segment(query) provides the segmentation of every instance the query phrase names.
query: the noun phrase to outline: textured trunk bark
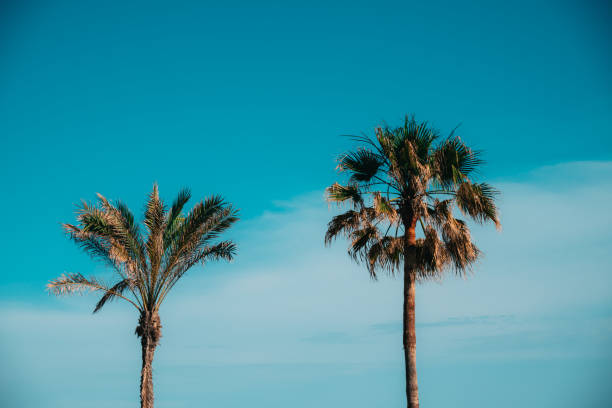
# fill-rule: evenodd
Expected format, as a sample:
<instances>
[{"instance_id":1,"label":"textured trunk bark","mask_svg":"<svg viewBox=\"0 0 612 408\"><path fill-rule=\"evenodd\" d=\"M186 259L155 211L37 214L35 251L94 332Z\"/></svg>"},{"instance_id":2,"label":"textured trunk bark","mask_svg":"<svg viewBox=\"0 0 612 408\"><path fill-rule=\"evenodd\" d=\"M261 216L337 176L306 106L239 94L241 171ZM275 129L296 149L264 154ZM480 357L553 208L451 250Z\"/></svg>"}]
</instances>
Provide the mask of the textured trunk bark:
<instances>
[{"instance_id":1,"label":"textured trunk bark","mask_svg":"<svg viewBox=\"0 0 612 408\"><path fill-rule=\"evenodd\" d=\"M140 386L140 392L141 408L154 408L154 398L152 376L152 363L156 346L153 343L150 338L143 337L141 338L142 352L142 364Z\"/></svg>"},{"instance_id":2,"label":"textured trunk bark","mask_svg":"<svg viewBox=\"0 0 612 408\"><path fill-rule=\"evenodd\" d=\"M416 364L416 343L415 320L415 272L412 267L410 262L411 252L416 242L415 228L417 219L413 218L408 220L405 224L406 228L406 232L404 254L404 297L403 320L403 343L405 359L406 393L408 408L419 408L418 386Z\"/></svg>"},{"instance_id":3,"label":"textured trunk bark","mask_svg":"<svg viewBox=\"0 0 612 408\"><path fill-rule=\"evenodd\" d=\"M136 334L141 338L142 354L142 364L140 384L140 394L141 408L154 408L154 397L152 371L152 364L155 350L159 342L161 335L161 325L159 317L157 313L143 312L140 317L139 324L136 330Z\"/></svg>"}]
</instances>

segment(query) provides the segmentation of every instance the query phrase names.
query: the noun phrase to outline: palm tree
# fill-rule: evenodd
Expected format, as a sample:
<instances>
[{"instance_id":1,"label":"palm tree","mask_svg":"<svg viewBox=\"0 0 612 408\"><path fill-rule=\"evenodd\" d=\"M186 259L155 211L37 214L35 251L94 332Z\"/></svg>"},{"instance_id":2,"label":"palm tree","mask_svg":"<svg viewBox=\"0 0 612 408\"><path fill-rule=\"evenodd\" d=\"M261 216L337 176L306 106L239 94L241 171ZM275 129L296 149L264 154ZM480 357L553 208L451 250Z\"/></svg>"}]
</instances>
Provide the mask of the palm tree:
<instances>
[{"instance_id":1,"label":"palm tree","mask_svg":"<svg viewBox=\"0 0 612 408\"><path fill-rule=\"evenodd\" d=\"M490 185L472 180L481 164L480 153L469 148L452 131L449 137L441 139L438 132L426 123L418 123L407 115L404 124L399 128L380 127L375 130L375 138L359 136L353 138L364 145L338 158L338 170L349 175L346 184L336 183L326 189L328 201L338 203L349 203L351 209L331 219L324 239L328 246L338 235L349 239L349 254L355 261L365 263L372 278L376 280L378 271L386 271L393 274L403 266L404 286L403 327L407 406L413 408L419 407L416 362L415 309L415 282L439 278L449 269L460 275L466 274L481 253L471 240L468 224L452 215L456 207L465 215L480 223L491 221L499 228L498 214L494 200L497 193Z\"/></svg>"},{"instance_id":2,"label":"palm tree","mask_svg":"<svg viewBox=\"0 0 612 408\"><path fill-rule=\"evenodd\" d=\"M158 188L155 183L147 201L144 217L145 235L141 230L127 206L121 202L112 203L98 193L98 206L83 202L77 209L77 225L63 224L64 229L70 238L95 259L103 261L116 274L116 281L109 285L94 277L88 278L79 273L65 274L47 284L48 289L52 294L60 295L86 291L96 291L102 294L94 309L94 313L100 310L107 302L117 298L124 300L136 308L139 314L139 319L135 334L140 337L142 349L142 365L140 387L141 408L153 408L152 360L161 336L161 325L158 311L165 298L177 282L192 266L215 260L232 260L236 252L236 245L230 241L217 241L218 236L230 227L237 219L237 212L219 196L211 196L196 204L189 213L183 215L183 208L192 195L187 189L181 190L169 210L159 197Z\"/></svg>"}]
</instances>

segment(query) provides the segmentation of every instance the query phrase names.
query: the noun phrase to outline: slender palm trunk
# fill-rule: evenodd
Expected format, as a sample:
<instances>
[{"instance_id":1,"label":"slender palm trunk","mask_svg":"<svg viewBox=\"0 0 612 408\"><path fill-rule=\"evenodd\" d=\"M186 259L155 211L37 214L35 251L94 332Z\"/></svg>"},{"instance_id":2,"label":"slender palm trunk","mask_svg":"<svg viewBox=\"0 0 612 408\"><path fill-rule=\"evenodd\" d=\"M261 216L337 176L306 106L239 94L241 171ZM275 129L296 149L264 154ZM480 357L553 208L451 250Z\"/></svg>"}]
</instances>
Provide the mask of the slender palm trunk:
<instances>
[{"instance_id":1,"label":"slender palm trunk","mask_svg":"<svg viewBox=\"0 0 612 408\"><path fill-rule=\"evenodd\" d=\"M155 345L153 345L151 340L144 337L141 339L142 351L142 364L140 386L140 392L141 408L153 408L154 404L154 398L152 376L152 363L155 349Z\"/></svg>"},{"instance_id":2,"label":"slender palm trunk","mask_svg":"<svg viewBox=\"0 0 612 408\"><path fill-rule=\"evenodd\" d=\"M404 296L403 319L403 343L405 358L406 391L407 403L407 408L418 408L419 404L417 374L416 365L416 343L415 320L415 275L410 261L411 255L411 250L414 249L416 242L415 230L416 224L416 217L405 223L406 229L406 235L404 245Z\"/></svg>"},{"instance_id":3,"label":"slender palm trunk","mask_svg":"<svg viewBox=\"0 0 612 408\"><path fill-rule=\"evenodd\" d=\"M140 384L140 392L141 408L154 408L154 397L152 375L152 364L155 350L159 342L161 335L161 325L159 317L157 313L142 312L139 322L139 325L136 330L136 334L141 337L142 355L142 364Z\"/></svg>"}]
</instances>

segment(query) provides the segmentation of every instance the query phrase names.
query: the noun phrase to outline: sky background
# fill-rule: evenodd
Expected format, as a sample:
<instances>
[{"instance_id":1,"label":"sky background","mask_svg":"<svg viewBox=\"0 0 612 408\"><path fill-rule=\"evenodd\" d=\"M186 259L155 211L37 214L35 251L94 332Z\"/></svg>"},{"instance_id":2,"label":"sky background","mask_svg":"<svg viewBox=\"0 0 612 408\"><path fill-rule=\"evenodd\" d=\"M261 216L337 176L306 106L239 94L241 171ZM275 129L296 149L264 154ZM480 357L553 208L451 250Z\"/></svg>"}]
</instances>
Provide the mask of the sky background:
<instances>
[{"instance_id":1,"label":"sky background","mask_svg":"<svg viewBox=\"0 0 612 408\"><path fill-rule=\"evenodd\" d=\"M612 405L612 299L611 295L612 184L612 11L604 1L500 2L226 2L169 2L3 1L0 7L0 165L3 264L0 276L0 406L29 407L134 407L138 400L140 345L133 333L138 317L128 304L114 303L92 316L95 295L57 299L46 294L44 284L64 272L108 275L62 235L60 223L74 220L74 203L95 198L95 192L124 201L138 214L155 180L167 202L185 185L197 199L218 192L241 209L241 220L227 237L239 242L238 260L191 271L173 291L160 311L164 334L154 362L155 399L159 407L341 407L402 406L404 399L401 336L401 279L386 276L375 282L346 256L345 242L323 248L324 227L336 210L324 203L323 188L337 180L335 157L355 145L342 134L370 133L380 123L399 124L408 112L447 133L457 125L464 141L485 152L484 178L501 190L502 233L490 228L475 228L474 237L486 255L466 281L454 277L417 287L417 348L421 402L423 407L603 407Z\"/></svg>"}]
</instances>

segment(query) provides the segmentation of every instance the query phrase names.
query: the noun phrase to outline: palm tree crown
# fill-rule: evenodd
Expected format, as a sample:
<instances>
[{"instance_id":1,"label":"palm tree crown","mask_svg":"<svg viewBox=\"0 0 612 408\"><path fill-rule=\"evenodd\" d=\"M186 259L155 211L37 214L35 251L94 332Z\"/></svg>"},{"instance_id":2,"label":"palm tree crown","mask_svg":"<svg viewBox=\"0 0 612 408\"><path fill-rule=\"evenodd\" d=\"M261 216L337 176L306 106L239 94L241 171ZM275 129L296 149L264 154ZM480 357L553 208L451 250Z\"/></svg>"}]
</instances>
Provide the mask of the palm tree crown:
<instances>
[{"instance_id":1,"label":"palm tree crown","mask_svg":"<svg viewBox=\"0 0 612 408\"><path fill-rule=\"evenodd\" d=\"M118 280L113 284L106 284L94 277L88 278L79 273L65 274L46 285L52 293L58 295L84 291L98 291L103 294L94 309L94 313L98 311L109 301L115 298L126 300L141 312L156 312L172 287L194 265L217 259L233 260L237 246L231 241L213 242L237 220L237 212L219 196L213 196L195 205L186 216L182 212L191 195L188 189L181 190L169 210L160 198L155 184L146 205L144 223L147 234L143 235L131 212L125 204L118 201L115 205L98 193L99 205L95 206L82 202L77 211L78 225L63 224L64 229L72 240L94 258L102 261L116 272Z\"/></svg>"},{"instance_id":2,"label":"palm tree crown","mask_svg":"<svg viewBox=\"0 0 612 408\"><path fill-rule=\"evenodd\" d=\"M491 221L499 228L498 212L494 200L497 191L486 183L476 183L473 178L481 164L480 153L469 148L454 133L440 141L439 133L425 122L419 124L412 118L406 117L404 126L396 128L382 127L375 130L375 140L364 136L354 138L366 145L339 157L338 171L349 173L347 184L335 183L327 189L328 201L339 203L349 202L352 208L330 220L325 238L326 245L340 235L350 239L349 253L354 260L365 262L373 279L380 269L395 273L405 259L418 280L440 277L441 273L450 267L460 274L466 273L481 253L471 240L467 224L453 215L453 209L457 208L465 215L480 223ZM404 238L410 239L419 225L422 235L404 251Z\"/></svg>"}]
</instances>

